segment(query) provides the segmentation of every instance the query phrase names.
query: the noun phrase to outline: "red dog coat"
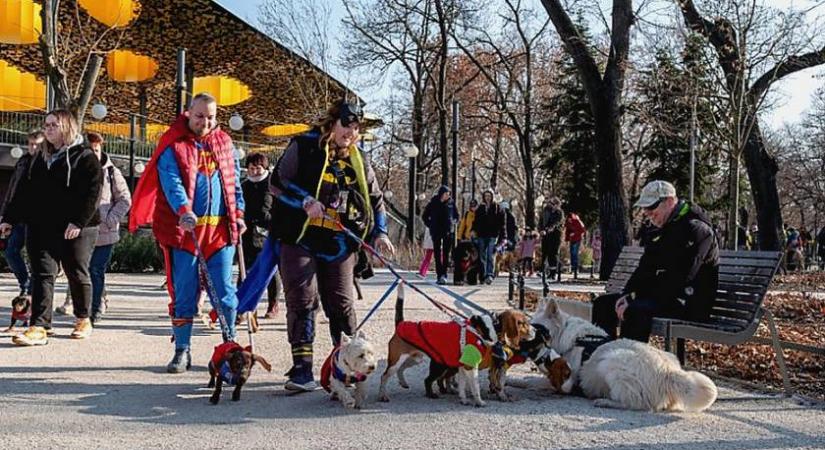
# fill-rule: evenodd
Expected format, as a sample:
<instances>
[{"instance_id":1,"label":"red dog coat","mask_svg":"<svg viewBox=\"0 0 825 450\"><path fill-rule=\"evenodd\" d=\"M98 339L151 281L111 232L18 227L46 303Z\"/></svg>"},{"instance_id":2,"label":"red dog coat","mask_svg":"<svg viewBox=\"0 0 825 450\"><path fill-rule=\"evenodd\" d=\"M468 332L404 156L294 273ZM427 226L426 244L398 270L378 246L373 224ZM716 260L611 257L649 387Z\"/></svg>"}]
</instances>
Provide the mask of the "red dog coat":
<instances>
[{"instance_id":1,"label":"red dog coat","mask_svg":"<svg viewBox=\"0 0 825 450\"><path fill-rule=\"evenodd\" d=\"M401 321L396 328L396 334L406 342L412 345L428 355L433 360L442 365L450 367L457 368L463 365L460 361L463 349L460 342L462 325L453 321L447 322L439 322L425 321L419 322ZM488 350L481 340L472 332L466 332L466 344L476 347L483 356ZM462 326L469 327L469 323Z\"/></svg>"}]
</instances>

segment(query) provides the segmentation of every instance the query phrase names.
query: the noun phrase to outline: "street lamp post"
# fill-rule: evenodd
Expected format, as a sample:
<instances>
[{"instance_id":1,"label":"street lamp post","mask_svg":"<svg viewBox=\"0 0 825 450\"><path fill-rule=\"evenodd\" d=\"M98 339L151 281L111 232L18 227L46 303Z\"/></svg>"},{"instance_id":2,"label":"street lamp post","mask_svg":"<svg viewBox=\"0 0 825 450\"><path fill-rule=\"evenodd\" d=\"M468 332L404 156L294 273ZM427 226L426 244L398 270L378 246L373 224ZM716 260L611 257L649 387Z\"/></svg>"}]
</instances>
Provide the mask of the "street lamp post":
<instances>
[{"instance_id":1,"label":"street lamp post","mask_svg":"<svg viewBox=\"0 0 825 450\"><path fill-rule=\"evenodd\" d=\"M416 145L411 143L404 147L404 153L409 162L408 179L408 208L407 231L407 236L410 244L414 244L415 234L415 215L416 193L416 176L417 166L416 159L419 153L419 149Z\"/></svg>"}]
</instances>

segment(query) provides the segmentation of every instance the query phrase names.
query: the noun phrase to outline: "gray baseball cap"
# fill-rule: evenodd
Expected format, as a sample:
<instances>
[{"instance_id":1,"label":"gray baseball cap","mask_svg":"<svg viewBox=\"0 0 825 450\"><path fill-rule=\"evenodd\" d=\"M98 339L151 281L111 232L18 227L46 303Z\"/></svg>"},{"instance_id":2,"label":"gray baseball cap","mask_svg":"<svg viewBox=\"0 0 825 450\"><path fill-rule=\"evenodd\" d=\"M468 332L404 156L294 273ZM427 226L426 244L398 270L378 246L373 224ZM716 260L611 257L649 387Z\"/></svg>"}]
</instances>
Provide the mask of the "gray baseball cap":
<instances>
[{"instance_id":1,"label":"gray baseball cap","mask_svg":"<svg viewBox=\"0 0 825 450\"><path fill-rule=\"evenodd\" d=\"M661 180L654 180L645 185L642 190L639 198L634 205L636 207L645 208L654 204L663 198L670 197L676 197L676 192L674 186L669 182Z\"/></svg>"}]
</instances>

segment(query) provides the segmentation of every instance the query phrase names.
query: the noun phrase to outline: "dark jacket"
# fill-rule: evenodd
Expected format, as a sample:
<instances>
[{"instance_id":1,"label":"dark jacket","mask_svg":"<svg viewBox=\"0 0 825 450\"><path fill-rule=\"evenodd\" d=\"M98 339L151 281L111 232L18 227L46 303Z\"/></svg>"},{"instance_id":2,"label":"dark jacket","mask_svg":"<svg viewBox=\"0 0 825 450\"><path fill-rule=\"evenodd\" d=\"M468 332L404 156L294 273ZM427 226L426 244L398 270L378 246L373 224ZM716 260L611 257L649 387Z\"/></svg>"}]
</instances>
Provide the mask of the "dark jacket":
<instances>
[{"instance_id":1,"label":"dark jacket","mask_svg":"<svg viewBox=\"0 0 825 450\"><path fill-rule=\"evenodd\" d=\"M247 179L241 183L245 205L244 219L247 226L247 230L244 234L243 238L245 242L249 241L254 247L261 248L265 239L265 234L260 232L258 229L268 230L271 219L271 211L273 200L273 196L269 189L270 178L268 176L257 182Z\"/></svg>"},{"instance_id":2,"label":"dark jacket","mask_svg":"<svg viewBox=\"0 0 825 450\"><path fill-rule=\"evenodd\" d=\"M440 201L440 195L435 195L425 207L421 217L428 228L432 239L437 239L442 238L450 234L453 229L453 223L458 220L458 213L451 198L446 202Z\"/></svg>"},{"instance_id":3,"label":"dark jacket","mask_svg":"<svg viewBox=\"0 0 825 450\"><path fill-rule=\"evenodd\" d=\"M542 209L539 221L538 230L548 232L559 230L561 230L564 216L562 209L549 206L542 207Z\"/></svg>"},{"instance_id":4,"label":"dark jacket","mask_svg":"<svg viewBox=\"0 0 825 450\"><path fill-rule=\"evenodd\" d=\"M473 230L478 238L494 238L505 239L504 214L498 203L492 202L488 208L486 203L482 202L477 209L475 219L473 225Z\"/></svg>"},{"instance_id":5,"label":"dark jacket","mask_svg":"<svg viewBox=\"0 0 825 450\"><path fill-rule=\"evenodd\" d=\"M685 309L683 318L695 321L704 321L708 319L718 286L718 269L719 251L717 239L705 212L697 206L684 202L679 202L669 220L644 248L644 252L638 266L626 284L624 293L633 293L638 297L667 301L677 299L684 300Z\"/></svg>"},{"instance_id":6,"label":"dark jacket","mask_svg":"<svg viewBox=\"0 0 825 450\"><path fill-rule=\"evenodd\" d=\"M510 246L514 246L518 239L518 228L515 217L509 209L504 209L504 217L506 238L509 242Z\"/></svg>"},{"instance_id":7,"label":"dark jacket","mask_svg":"<svg viewBox=\"0 0 825 450\"><path fill-rule=\"evenodd\" d=\"M5 194L4 200L0 208L0 221L1 221L9 204L13 198L21 181L31 165L32 155L27 152L23 155L22 155L16 164L12 175L9 182L8 188Z\"/></svg>"},{"instance_id":8,"label":"dark jacket","mask_svg":"<svg viewBox=\"0 0 825 450\"><path fill-rule=\"evenodd\" d=\"M50 166L41 155L34 157L28 171L20 181L14 196L7 208L4 220L10 223L20 223L63 230L71 223L81 228L93 226L97 226L100 222L98 206L102 183L102 171L100 162L91 149L82 142L70 147L64 152L58 152Z\"/></svg>"}]
</instances>

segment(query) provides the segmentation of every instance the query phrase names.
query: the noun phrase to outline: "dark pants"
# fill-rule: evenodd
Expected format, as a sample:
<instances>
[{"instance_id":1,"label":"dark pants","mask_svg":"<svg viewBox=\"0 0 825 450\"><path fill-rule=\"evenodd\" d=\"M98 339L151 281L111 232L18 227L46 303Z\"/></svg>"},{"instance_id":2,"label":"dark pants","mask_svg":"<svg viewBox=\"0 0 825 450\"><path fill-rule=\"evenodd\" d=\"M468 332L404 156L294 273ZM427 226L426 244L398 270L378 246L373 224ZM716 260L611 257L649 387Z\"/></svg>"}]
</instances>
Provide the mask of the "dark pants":
<instances>
[{"instance_id":1,"label":"dark pants","mask_svg":"<svg viewBox=\"0 0 825 450\"><path fill-rule=\"evenodd\" d=\"M684 307L676 300L667 300L644 298L632 299L624 313L624 320L620 322L615 311L615 305L622 294L608 294L597 297L593 303L593 323L606 331L610 337L615 339L617 335L616 328L621 324L621 333L620 337L644 342L648 342L652 326L652 318L657 317L671 317L678 318L684 316Z\"/></svg>"},{"instance_id":2,"label":"dark pants","mask_svg":"<svg viewBox=\"0 0 825 450\"><path fill-rule=\"evenodd\" d=\"M545 234L542 238L541 244L542 258L541 256L540 270L545 271L549 269L551 275L555 273L558 263L558 255L561 242L561 230L556 230Z\"/></svg>"},{"instance_id":3,"label":"dark pants","mask_svg":"<svg viewBox=\"0 0 825 450\"><path fill-rule=\"evenodd\" d=\"M89 271L92 284L92 299L91 306L92 314L100 314L102 311L102 295L105 288L105 277L112 255L114 244L95 247L89 265Z\"/></svg>"},{"instance_id":4,"label":"dark pants","mask_svg":"<svg viewBox=\"0 0 825 450\"><path fill-rule=\"evenodd\" d=\"M55 278L58 271L58 261L62 266L67 278L72 299L74 315L78 318L88 318L92 297L92 287L89 271L89 264L98 234L97 226L83 228L79 236L72 240L64 239L64 229L49 228L29 225L26 245L32 268L32 314L30 324L50 328L52 319L52 310Z\"/></svg>"},{"instance_id":5,"label":"dark pants","mask_svg":"<svg viewBox=\"0 0 825 450\"><path fill-rule=\"evenodd\" d=\"M22 224L17 224L13 226L11 234L8 239L5 254L6 261L10 269L14 274L18 282L20 295L27 294L31 294L31 286L29 274L29 270L22 256L22 249L24 248L26 239L26 225Z\"/></svg>"},{"instance_id":6,"label":"dark pants","mask_svg":"<svg viewBox=\"0 0 825 450\"><path fill-rule=\"evenodd\" d=\"M436 266L436 273L438 278L446 277L448 269L450 253L451 251L450 235L438 237L432 237L435 262Z\"/></svg>"},{"instance_id":7,"label":"dark pants","mask_svg":"<svg viewBox=\"0 0 825 450\"><path fill-rule=\"evenodd\" d=\"M293 345L313 343L315 335L315 317L320 303L329 321L330 333L334 345L339 344L342 332L351 336L357 326L355 311L353 306L355 298L353 294L353 270L357 258L355 253L333 262L325 262L300 246L281 243L281 263L280 267L286 300L288 340Z\"/></svg>"}]
</instances>

